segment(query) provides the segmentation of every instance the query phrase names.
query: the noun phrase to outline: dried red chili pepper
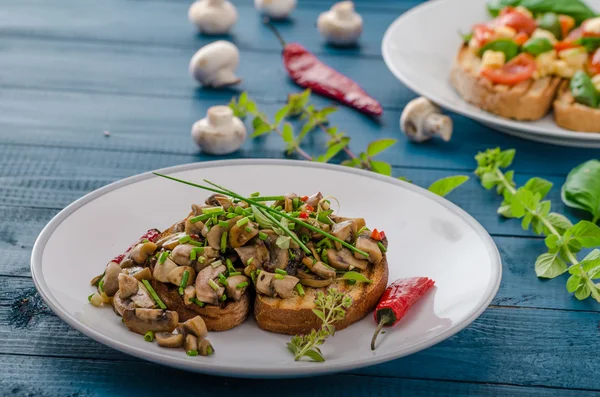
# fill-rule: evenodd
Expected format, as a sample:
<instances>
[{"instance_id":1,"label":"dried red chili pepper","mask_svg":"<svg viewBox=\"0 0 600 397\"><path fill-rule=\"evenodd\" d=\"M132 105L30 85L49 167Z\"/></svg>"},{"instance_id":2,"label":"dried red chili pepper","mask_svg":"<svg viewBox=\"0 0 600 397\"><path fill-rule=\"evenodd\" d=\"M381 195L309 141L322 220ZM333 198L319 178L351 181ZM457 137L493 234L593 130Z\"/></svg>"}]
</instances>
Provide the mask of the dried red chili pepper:
<instances>
[{"instance_id":1,"label":"dried red chili pepper","mask_svg":"<svg viewBox=\"0 0 600 397\"><path fill-rule=\"evenodd\" d=\"M379 303L376 308L374 315L375 320L378 324L371 342L371 349L375 351L375 342L378 335L384 326L391 326L397 323L406 313L413 304L431 288L434 286L434 281L426 277L412 277L414 278L399 279L388 286L381 298Z\"/></svg>"},{"instance_id":2,"label":"dried red chili pepper","mask_svg":"<svg viewBox=\"0 0 600 397\"><path fill-rule=\"evenodd\" d=\"M118 263L116 264L120 264L123 259L124 259L125 255L131 251L138 243L145 239L146 239L151 242L155 242L157 241L160 234L160 231L156 229L150 229L136 241L136 242L129 246L125 252L119 255L112 259L112 261Z\"/></svg>"},{"instance_id":3,"label":"dried red chili pepper","mask_svg":"<svg viewBox=\"0 0 600 397\"><path fill-rule=\"evenodd\" d=\"M331 98L369 115L378 116L384 113L381 104L369 95L353 80L320 61L314 54L298 43L286 43L273 25L267 21L265 22L276 35L283 47L283 59L284 65L289 75L295 83L304 88L308 88L314 93Z\"/></svg>"}]
</instances>

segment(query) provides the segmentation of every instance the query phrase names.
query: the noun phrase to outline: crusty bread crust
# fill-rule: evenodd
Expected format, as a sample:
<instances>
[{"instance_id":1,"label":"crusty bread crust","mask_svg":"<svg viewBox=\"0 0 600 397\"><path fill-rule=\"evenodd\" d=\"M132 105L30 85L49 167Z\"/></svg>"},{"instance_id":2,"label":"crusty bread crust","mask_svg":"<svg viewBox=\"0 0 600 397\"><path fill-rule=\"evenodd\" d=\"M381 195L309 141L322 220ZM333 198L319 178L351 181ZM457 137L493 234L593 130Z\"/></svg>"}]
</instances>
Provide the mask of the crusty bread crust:
<instances>
[{"instance_id":1,"label":"crusty bread crust","mask_svg":"<svg viewBox=\"0 0 600 397\"><path fill-rule=\"evenodd\" d=\"M512 86L494 84L487 79L479 76L479 71L481 60L466 46L462 46L451 71L450 80L452 85L466 101L482 109L506 118L525 121L538 120L548 113L561 79L557 77L545 77L537 80L531 79Z\"/></svg>"},{"instance_id":2,"label":"crusty bread crust","mask_svg":"<svg viewBox=\"0 0 600 397\"><path fill-rule=\"evenodd\" d=\"M257 293L254 305L254 316L259 327L268 331L287 334L304 334L321 327L321 322L311 310L315 307L314 300L318 291L323 291L327 288L318 289L305 287L305 297L298 296L285 299L268 297ZM348 310L344 319L334 324L337 330L343 329L360 320L373 311L387 286L388 278L388 264L385 255L383 260L362 273L374 282L370 284L360 283L351 285L344 281L338 281L330 286L347 293L353 298L353 304Z\"/></svg>"},{"instance_id":3,"label":"crusty bread crust","mask_svg":"<svg viewBox=\"0 0 600 397\"><path fill-rule=\"evenodd\" d=\"M561 127L575 131L596 133L600 132L600 109L595 109L575 102L570 90L568 81L563 81L559 88L557 97L554 103L554 114L555 122Z\"/></svg>"}]
</instances>

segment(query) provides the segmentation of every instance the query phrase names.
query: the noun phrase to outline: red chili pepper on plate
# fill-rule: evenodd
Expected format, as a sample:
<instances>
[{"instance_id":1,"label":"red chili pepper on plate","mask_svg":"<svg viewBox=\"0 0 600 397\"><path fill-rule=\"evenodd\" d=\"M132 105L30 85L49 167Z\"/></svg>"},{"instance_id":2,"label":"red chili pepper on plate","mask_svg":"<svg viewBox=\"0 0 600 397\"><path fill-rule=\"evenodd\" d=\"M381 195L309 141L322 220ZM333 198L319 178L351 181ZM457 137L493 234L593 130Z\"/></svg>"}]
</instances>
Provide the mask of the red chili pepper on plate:
<instances>
[{"instance_id":1,"label":"red chili pepper on plate","mask_svg":"<svg viewBox=\"0 0 600 397\"><path fill-rule=\"evenodd\" d=\"M302 212L299 214L299 218L303 219L307 219L309 217L308 213L304 212Z\"/></svg>"},{"instance_id":2,"label":"red chili pepper on plate","mask_svg":"<svg viewBox=\"0 0 600 397\"><path fill-rule=\"evenodd\" d=\"M155 242L157 241L160 234L160 231L156 229L150 229L143 235L134 243L123 253L119 255L112 259L112 261L117 263L119 265L124 258L126 254L130 251L140 242L145 239L146 239L151 242Z\"/></svg>"},{"instance_id":3,"label":"red chili pepper on plate","mask_svg":"<svg viewBox=\"0 0 600 397\"><path fill-rule=\"evenodd\" d=\"M378 116L384 113L381 104L365 92L356 82L322 62L312 53L298 43L286 43L273 25L266 21L266 23L276 35L283 47L283 59L284 65L289 75L296 84L302 87L311 89L314 93L331 98L369 115Z\"/></svg>"},{"instance_id":4,"label":"red chili pepper on plate","mask_svg":"<svg viewBox=\"0 0 600 397\"><path fill-rule=\"evenodd\" d=\"M391 326L400 321L413 304L431 288L434 286L434 281L426 277L412 277L414 278L399 279L389 285L383 294L373 316L378 324L371 342L371 349L375 351L375 342L378 335L384 326Z\"/></svg>"},{"instance_id":5,"label":"red chili pepper on plate","mask_svg":"<svg viewBox=\"0 0 600 397\"><path fill-rule=\"evenodd\" d=\"M381 232L376 229L374 229L371 234L370 237L375 240L378 241L380 241L384 239L385 237L385 233L386 232L382 231Z\"/></svg>"}]
</instances>

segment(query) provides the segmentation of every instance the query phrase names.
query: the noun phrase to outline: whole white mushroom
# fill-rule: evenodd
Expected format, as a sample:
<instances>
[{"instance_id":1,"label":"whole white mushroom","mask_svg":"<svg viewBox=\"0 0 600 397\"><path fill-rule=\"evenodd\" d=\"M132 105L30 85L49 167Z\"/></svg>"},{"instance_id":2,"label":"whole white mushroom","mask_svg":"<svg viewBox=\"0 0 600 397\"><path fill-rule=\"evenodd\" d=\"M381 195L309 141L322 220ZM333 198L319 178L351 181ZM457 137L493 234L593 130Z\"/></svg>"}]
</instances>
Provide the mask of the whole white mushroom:
<instances>
[{"instance_id":1,"label":"whole white mushroom","mask_svg":"<svg viewBox=\"0 0 600 397\"><path fill-rule=\"evenodd\" d=\"M237 20L237 12L235 7L229 0L196 0L190 7L188 13L189 20L195 25L201 33L209 35L220 35L228 33Z\"/></svg>"},{"instance_id":2,"label":"whole white mushroom","mask_svg":"<svg viewBox=\"0 0 600 397\"><path fill-rule=\"evenodd\" d=\"M265 15L270 17L274 19L282 19L287 18L296 7L296 0L254 0L255 8L262 12Z\"/></svg>"},{"instance_id":3,"label":"whole white mushroom","mask_svg":"<svg viewBox=\"0 0 600 397\"><path fill-rule=\"evenodd\" d=\"M351 1L342 1L333 5L330 10L320 14L317 21L317 28L327 42L336 45L351 45L357 42L362 32L363 26L362 16L355 12L354 5Z\"/></svg>"},{"instance_id":4,"label":"whole white mushroom","mask_svg":"<svg viewBox=\"0 0 600 397\"><path fill-rule=\"evenodd\" d=\"M238 150L243 143L246 137L246 129L242 121L233 115L233 111L227 106L213 106L208 109L206 117L194 123L191 133L193 139L200 147L202 151L209 154L218 155L230 154Z\"/></svg>"},{"instance_id":5,"label":"whole white mushroom","mask_svg":"<svg viewBox=\"0 0 600 397\"><path fill-rule=\"evenodd\" d=\"M441 113L441 109L426 98L420 97L409 102L404 109L400 119L400 128L411 141L418 142L422 142L428 140L437 135L444 141L449 141L452 135L453 123L451 118Z\"/></svg>"},{"instance_id":6,"label":"whole white mushroom","mask_svg":"<svg viewBox=\"0 0 600 397\"><path fill-rule=\"evenodd\" d=\"M237 84L242 80L234 74L239 62L239 51L235 45L227 41L219 40L203 47L194 54L190 62L189 67L190 74L199 82L204 86L215 87L219 87Z\"/></svg>"}]
</instances>

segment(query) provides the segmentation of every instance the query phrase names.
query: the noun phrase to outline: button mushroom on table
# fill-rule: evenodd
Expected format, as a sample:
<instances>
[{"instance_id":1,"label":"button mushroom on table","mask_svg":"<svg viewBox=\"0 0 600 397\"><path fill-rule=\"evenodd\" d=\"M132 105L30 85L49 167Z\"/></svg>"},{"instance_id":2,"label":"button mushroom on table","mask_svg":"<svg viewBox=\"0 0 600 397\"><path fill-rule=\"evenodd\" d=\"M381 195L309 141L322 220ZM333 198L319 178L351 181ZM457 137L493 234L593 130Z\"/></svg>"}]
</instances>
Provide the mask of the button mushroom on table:
<instances>
[{"instance_id":1,"label":"button mushroom on table","mask_svg":"<svg viewBox=\"0 0 600 397\"><path fill-rule=\"evenodd\" d=\"M449 141L452 135L453 123L451 118L442 114L441 109L426 98L420 97L409 102L404 109L400 119L400 127L410 141L418 142L422 142L430 139L434 136L438 136L445 141Z\"/></svg>"},{"instance_id":2,"label":"button mushroom on table","mask_svg":"<svg viewBox=\"0 0 600 397\"><path fill-rule=\"evenodd\" d=\"M204 46L197 51L190 60L189 71L193 78L204 86L218 88L238 84L242 80L234 74L239 64L239 50L233 43L223 40L219 40Z\"/></svg>"},{"instance_id":3,"label":"button mushroom on table","mask_svg":"<svg viewBox=\"0 0 600 397\"><path fill-rule=\"evenodd\" d=\"M223 35L228 33L237 20L237 12L235 7L229 0L196 0L190 7L188 11L188 18L197 28L202 34L211 35Z\"/></svg>"}]
</instances>

